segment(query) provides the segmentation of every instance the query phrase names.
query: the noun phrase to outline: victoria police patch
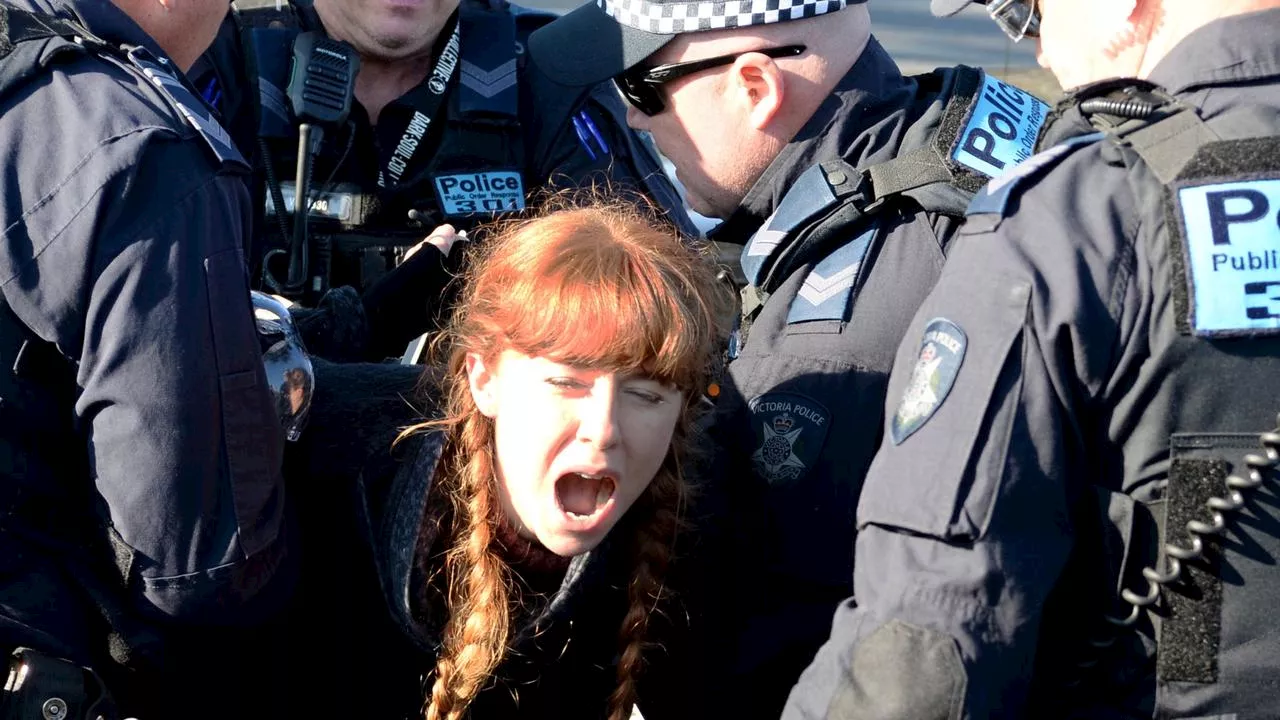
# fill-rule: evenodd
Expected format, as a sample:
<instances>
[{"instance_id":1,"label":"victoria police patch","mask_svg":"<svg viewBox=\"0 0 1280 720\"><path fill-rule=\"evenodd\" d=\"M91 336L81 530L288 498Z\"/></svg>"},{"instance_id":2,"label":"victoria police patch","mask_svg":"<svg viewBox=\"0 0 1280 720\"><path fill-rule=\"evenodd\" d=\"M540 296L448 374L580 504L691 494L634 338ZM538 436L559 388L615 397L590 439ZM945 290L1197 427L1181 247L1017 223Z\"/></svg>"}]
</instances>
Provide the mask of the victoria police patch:
<instances>
[{"instance_id":1,"label":"victoria police patch","mask_svg":"<svg viewBox=\"0 0 1280 720\"><path fill-rule=\"evenodd\" d=\"M942 404L953 385L964 357L967 340L962 328L945 318L938 318L929 322L926 327L916 361L891 424L891 436L895 445L899 444L924 425Z\"/></svg>"},{"instance_id":2,"label":"victoria police patch","mask_svg":"<svg viewBox=\"0 0 1280 720\"><path fill-rule=\"evenodd\" d=\"M773 392L759 396L749 404L758 445L751 458L757 471L765 480L774 485L794 482L812 468L821 450L830 422L830 415L826 408L811 398L792 392Z\"/></svg>"}]
</instances>

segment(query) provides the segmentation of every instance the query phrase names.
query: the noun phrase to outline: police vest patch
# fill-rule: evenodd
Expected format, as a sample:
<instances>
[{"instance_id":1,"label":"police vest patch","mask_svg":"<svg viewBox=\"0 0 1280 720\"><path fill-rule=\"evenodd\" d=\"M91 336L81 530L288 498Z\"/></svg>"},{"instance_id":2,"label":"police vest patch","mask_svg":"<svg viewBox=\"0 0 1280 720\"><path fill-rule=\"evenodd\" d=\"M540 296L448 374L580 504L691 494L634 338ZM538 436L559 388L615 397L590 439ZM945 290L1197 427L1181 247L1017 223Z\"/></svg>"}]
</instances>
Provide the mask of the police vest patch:
<instances>
[{"instance_id":1,"label":"police vest patch","mask_svg":"<svg viewBox=\"0 0 1280 720\"><path fill-rule=\"evenodd\" d=\"M1030 94L987 75L967 126L959 136L952 158L956 163L989 177L995 177L1031 156L1041 127L1046 118L1050 106Z\"/></svg>"},{"instance_id":2,"label":"police vest patch","mask_svg":"<svg viewBox=\"0 0 1280 720\"><path fill-rule=\"evenodd\" d=\"M966 335L958 325L944 318L936 318L926 326L916 361L891 425L891 436L895 445L899 444L924 425L942 404L953 385L963 360L967 344Z\"/></svg>"},{"instance_id":3,"label":"police vest patch","mask_svg":"<svg viewBox=\"0 0 1280 720\"><path fill-rule=\"evenodd\" d=\"M1191 289L1191 327L1198 336L1280 335L1280 179L1255 179L1243 181L1186 186L1178 189L1176 195L1183 222L1183 235Z\"/></svg>"},{"instance_id":4,"label":"police vest patch","mask_svg":"<svg viewBox=\"0 0 1280 720\"><path fill-rule=\"evenodd\" d=\"M435 175L434 179L438 203L446 217L456 217L483 214L491 215L502 212L524 210L525 198L521 172L507 170L503 171L473 172Z\"/></svg>"},{"instance_id":5,"label":"police vest patch","mask_svg":"<svg viewBox=\"0 0 1280 720\"><path fill-rule=\"evenodd\" d=\"M761 395L750 403L753 427L759 444L751 458L758 473L772 485L791 483L799 479L813 466L821 451L830 422L830 415L826 408L811 398L793 392L775 392Z\"/></svg>"}]
</instances>

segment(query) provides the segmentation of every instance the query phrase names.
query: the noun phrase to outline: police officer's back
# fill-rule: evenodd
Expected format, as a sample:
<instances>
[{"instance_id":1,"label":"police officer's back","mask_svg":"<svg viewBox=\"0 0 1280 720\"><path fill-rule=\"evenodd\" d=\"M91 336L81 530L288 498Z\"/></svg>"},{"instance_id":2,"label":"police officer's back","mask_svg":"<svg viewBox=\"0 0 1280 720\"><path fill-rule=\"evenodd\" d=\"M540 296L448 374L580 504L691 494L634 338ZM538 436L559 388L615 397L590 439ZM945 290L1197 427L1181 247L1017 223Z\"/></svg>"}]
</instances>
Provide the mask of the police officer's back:
<instances>
[{"instance_id":1,"label":"police officer's back","mask_svg":"<svg viewBox=\"0 0 1280 720\"><path fill-rule=\"evenodd\" d=\"M190 701L201 682L215 685L233 674L238 627L261 621L287 590L291 555L286 551L280 474L281 438L264 376L250 311L243 256L250 218L244 162L201 102L183 86L180 76L213 37L225 8L220 2L183 3L160 14L145 0L71 1L1 4L0 79L0 430L0 653L24 647L95 669L105 678L125 711L164 717L174 697ZM23 682L10 685L0 704L23 718L46 703L49 679L64 705L44 707L45 716L78 717L86 698L65 685L60 665L31 659ZM177 714L192 718L242 691L230 686Z\"/></svg>"},{"instance_id":2,"label":"police officer's back","mask_svg":"<svg viewBox=\"0 0 1280 720\"><path fill-rule=\"evenodd\" d=\"M871 469L859 509L854 602L840 608L829 643L792 693L785 718L1275 717L1280 704L1274 604L1280 590L1280 527L1275 520L1280 444L1280 283L1278 203L1280 107L1280 2L1149 2L1113 4L1042 0L1042 56L1067 87L1079 86L1058 109L1048 136L1066 140L991 182L975 199L937 287L919 311L897 357L888 395L885 442ZM1013 34L1037 30L1029 3L1009 3L996 10ZM1111 74L1134 74L1146 80L1104 80Z\"/></svg>"}]
</instances>

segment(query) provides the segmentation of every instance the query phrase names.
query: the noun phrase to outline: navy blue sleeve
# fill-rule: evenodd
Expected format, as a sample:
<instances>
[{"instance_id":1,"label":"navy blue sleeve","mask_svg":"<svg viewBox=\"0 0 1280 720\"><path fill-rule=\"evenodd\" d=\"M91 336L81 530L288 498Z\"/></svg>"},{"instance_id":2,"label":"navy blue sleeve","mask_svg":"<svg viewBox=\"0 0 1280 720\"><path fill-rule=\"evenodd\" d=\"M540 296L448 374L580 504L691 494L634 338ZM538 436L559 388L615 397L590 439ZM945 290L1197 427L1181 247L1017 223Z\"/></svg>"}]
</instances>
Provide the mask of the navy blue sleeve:
<instances>
[{"instance_id":1,"label":"navy blue sleeve","mask_svg":"<svg viewBox=\"0 0 1280 720\"><path fill-rule=\"evenodd\" d=\"M853 597L837 610L831 637L792 692L783 718L906 718L926 720L1028 717L1028 693L1039 647L1044 605L1064 573L1078 536L1077 511L1099 469L1082 449L1088 422L1080 417L1102 392L1132 296L1132 248L1122 204L1128 195L1123 174L1101 166L1092 147L1049 174L1012 205L1013 217L972 216L949 257L938 284L917 314L900 347L887 393L885 439L871 467L859 502ZM1089 192L1067 193L1063 189L1087 187Z\"/></svg>"},{"instance_id":2,"label":"navy blue sleeve","mask_svg":"<svg viewBox=\"0 0 1280 720\"><path fill-rule=\"evenodd\" d=\"M282 440L269 395L252 318L242 248L249 224L249 197L241 176L215 172L212 157L198 138L143 123L107 139L78 138L30 174L36 187L52 188L25 216L21 238L13 237L15 254L27 243L38 252L10 263L23 266L4 291L14 310L29 327L78 363L76 417L87 451L92 480L133 600L144 613L200 624L252 621L258 600L267 597L288 557L284 549ZM124 106L115 117L127 118Z\"/></svg>"}]
</instances>

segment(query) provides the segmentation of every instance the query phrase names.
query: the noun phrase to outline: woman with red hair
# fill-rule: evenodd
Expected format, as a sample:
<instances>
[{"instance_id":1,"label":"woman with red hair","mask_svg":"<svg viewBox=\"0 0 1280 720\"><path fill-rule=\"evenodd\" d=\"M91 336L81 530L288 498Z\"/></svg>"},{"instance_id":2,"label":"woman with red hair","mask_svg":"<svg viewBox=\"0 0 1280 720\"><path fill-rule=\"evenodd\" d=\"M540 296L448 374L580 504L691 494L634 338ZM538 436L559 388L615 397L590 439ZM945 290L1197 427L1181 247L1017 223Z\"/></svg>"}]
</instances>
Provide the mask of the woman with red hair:
<instances>
[{"instance_id":1,"label":"woman with red hair","mask_svg":"<svg viewBox=\"0 0 1280 720\"><path fill-rule=\"evenodd\" d=\"M594 204L508 225L475 248L452 321L434 344L434 357L445 361L425 373L423 395L439 401L426 420L404 431L395 447L397 466L361 478L379 578L393 618L418 651L423 716L427 720L522 718L627 720L637 699L637 682L647 649L656 642L649 619L660 616L670 594L663 581L681 523L694 427L722 341L727 297L711 256L629 206Z\"/></svg>"}]
</instances>

